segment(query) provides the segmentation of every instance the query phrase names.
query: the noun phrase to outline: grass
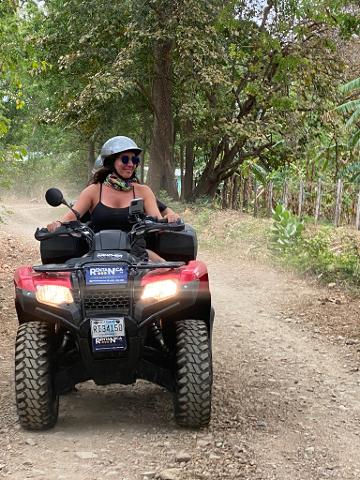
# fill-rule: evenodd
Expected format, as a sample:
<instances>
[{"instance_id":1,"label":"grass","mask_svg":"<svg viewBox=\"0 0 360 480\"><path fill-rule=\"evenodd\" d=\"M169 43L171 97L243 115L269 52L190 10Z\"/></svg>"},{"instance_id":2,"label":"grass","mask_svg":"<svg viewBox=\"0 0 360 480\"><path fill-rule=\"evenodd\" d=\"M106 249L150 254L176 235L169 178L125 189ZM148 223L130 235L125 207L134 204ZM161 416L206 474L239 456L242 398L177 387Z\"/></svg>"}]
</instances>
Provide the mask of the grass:
<instances>
[{"instance_id":1,"label":"grass","mask_svg":"<svg viewBox=\"0 0 360 480\"><path fill-rule=\"evenodd\" d=\"M265 218L255 218L250 215L231 210L223 210L202 204L185 206L179 203L175 208L179 211L186 222L191 224L196 229L199 241L200 251L207 250L215 254L231 251L234 259L254 260L305 274L310 274L327 283L333 282L352 288L360 285L360 234L352 227L342 227L336 228L330 224L315 224L312 219L304 219L304 230L299 240L293 245L281 251L274 251L271 240L273 235L271 231L272 220Z\"/></svg>"},{"instance_id":2,"label":"grass","mask_svg":"<svg viewBox=\"0 0 360 480\"><path fill-rule=\"evenodd\" d=\"M14 211L8 208L3 205L0 204L0 223L4 223L6 221L6 217L14 214Z\"/></svg>"},{"instance_id":3,"label":"grass","mask_svg":"<svg viewBox=\"0 0 360 480\"><path fill-rule=\"evenodd\" d=\"M360 238L358 233L355 229L348 227L335 228L331 226L320 226L308 225L302 239L296 247L285 255L284 259L294 268L302 272L315 274L320 278L327 282L334 282L345 285L360 285Z\"/></svg>"},{"instance_id":4,"label":"grass","mask_svg":"<svg viewBox=\"0 0 360 480\"><path fill-rule=\"evenodd\" d=\"M315 224L312 219L305 219L301 227L301 234L291 239L292 241L287 244L282 242L282 236L285 225L282 231L279 227L279 221L274 214L273 221L276 228L272 229L273 233L271 244L276 247L273 251L277 256L279 262L289 268L294 269L302 273L310 273L327 282L341 284L345 286L360 286L360 239L359 234L352 226L336 228L332 225L326 224ZM300 222L293 215L291 222Z\"/></svg>"},{"instance_id":5,"label":"grass","mask_svg":"<svg viewBox=\"0 0 360 480\"><path fill-rule=\"evenodd\" d=\"M253 218L252 216L232 210L222 210L218 208L202 204L188 205L177 210L185 221L193 226L197 232L200 250L207 250L213 253L221 253L226 250L231 250L237 257L267 261L271 255L267 245L270 233L270 220L262 218Z\"/></svg>"}]
</instances>

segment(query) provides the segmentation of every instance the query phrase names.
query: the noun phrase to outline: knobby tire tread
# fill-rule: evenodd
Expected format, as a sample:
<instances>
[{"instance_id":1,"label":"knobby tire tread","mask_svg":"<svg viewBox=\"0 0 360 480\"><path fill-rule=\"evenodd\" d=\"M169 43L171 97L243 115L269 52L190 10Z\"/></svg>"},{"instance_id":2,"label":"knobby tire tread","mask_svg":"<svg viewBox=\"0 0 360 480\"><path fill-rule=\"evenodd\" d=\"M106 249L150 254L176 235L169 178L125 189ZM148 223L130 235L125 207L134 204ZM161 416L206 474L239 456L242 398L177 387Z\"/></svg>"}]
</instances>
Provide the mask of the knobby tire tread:
<instances>
[{"instance_id":1,"label":"knobby tire tread","mask_svg":"<svg viewBox=\"0 0 360 480\"><path fill-rule=\"evenodd\" d=\"M43 430L51 428L55 425L58 417L58 407L59 397L54 391L53 387L51 365L51 333L50 326L46 323L34 321L23 324L19 327L17 335L15 353L15 384L17 411L20 423L23 428L30 430Z\"/></svg>"},{"instance_id":2,"label":"knobby tire tread","mask_svg":"<svg viewBox=\"0 0 360 480\"><path fill-rule=\"evenodd\" d=\"M178 321L176 325L176 335L177 339L176 350L176 379L175 408L175 416L177 423L181 426L189 428L200 428L208 425L211 417L212 373L212 361L210 344L208 332L205 322L201 320L189 320L184 320Z\"/></svg>"}]
</instances>

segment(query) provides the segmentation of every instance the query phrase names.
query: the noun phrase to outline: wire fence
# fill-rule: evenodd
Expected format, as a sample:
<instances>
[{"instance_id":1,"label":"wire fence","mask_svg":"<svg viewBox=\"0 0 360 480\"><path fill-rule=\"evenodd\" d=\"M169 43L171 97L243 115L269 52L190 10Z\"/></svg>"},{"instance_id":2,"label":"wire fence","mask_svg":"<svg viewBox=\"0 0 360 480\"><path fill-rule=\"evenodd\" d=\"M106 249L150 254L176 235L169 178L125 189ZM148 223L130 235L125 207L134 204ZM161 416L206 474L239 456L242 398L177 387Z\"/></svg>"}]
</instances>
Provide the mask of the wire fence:
<instances>
[{"instance_id":1,"label":"wire fence","mask_svg":"<svg viewBox=\"0 0 360 480\"><path fill-rule=\"evenodd\" d=\"M248 177L234 176L224 182L221 194L221 202L222 208L230 208L241 211L251 213L255 216L266 216L270 217L276 204L281 203L293 213L301 218L306 216L314 218L315 222L323 221L332 223L336 226L345 225L354 225L359 231L360 223L360 185L344 181L340 179L335 183L319 179L315 182L309 182L301 180L287 179L275 182L269 181L265 183L257 181L255 177Z\"/></svg>"}]
</instances>

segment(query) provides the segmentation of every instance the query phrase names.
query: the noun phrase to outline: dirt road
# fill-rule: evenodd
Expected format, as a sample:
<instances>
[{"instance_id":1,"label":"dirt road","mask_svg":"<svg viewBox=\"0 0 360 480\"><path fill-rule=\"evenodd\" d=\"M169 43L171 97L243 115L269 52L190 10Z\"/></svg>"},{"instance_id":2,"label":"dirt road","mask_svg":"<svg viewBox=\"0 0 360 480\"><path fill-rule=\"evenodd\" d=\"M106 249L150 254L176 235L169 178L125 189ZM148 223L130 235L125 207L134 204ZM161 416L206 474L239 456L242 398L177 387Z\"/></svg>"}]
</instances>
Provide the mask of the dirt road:
<instances>
[{"instance_id":1,"label":"dirt road","mask_svg":"<svg viewBox=\"0 0 360 480\"><path fill-rule=\"evenodd\" d=\"M165 390L144 382L131 386L98 387L90 382L79 386L78 392L61 397L59 422L53 431L39 433L25 432L18 427L14 402L13 369L13 347L16 330L16 318L13 306L12 273L16 265L37 260L37 247L30 234L44 213L39 206L28 206L21 213L0 228L0 327L2 341L0 348L0 477L12 479L83 480L106 478L121 480L143 480L152 478L188 480L203 479L246 479L311 480L327 478L347 480L360 478L360 384L357 351L360 346L357 331L358 299L348 299L338 291L321 289L294 276L276 271L265 265L250 263L238 254L201 252L199 256L208 263L216 317L213 342L215 375L212 422L209 428L200 432L181 430L174 424L171 397ZM17 227L18 241L12 240L10 234ZM55 218L46 210L47 218Z\"/></svg>"}]
</instances>

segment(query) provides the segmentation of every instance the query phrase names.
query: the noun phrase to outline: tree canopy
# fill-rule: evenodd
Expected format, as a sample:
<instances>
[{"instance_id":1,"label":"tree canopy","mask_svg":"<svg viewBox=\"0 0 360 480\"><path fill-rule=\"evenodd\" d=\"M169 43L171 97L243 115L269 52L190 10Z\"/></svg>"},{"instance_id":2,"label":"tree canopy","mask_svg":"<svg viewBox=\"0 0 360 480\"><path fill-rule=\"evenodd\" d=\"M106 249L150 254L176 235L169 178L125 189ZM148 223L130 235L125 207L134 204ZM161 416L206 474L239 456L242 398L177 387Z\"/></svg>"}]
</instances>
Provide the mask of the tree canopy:
<instances>
[{"instance_id":1,"label":"tree canopy","mask_svg":"<svg viewBox=\"0 0 360 480\"><path fill-rule=\"evenodd\" d=\"M260 1L181 0L174 2L155 0L144 2L137 0L47 0L40 4L29 1L20 3L5 0L0 7L0 51L1 65L0 138L3 154L13 156L14 146L22 146L35 164L44 165L56 158L81 172L83 183L102 143L111 136L121 134L133 137L143 146L149 170L147 180L156 192L163 189L176 198L175 169L181 170L183 196L187 201L205 195L213 197L220 184L250 161L271 170L293 163L302 162L319 139L333 136L334 125L341 121L341 114L335 107L342 101L338 86L346 80L338 45L339 39L351 40L352 35L359 33L359 20L355 2L343 0L274 0ZM355 122L358 118L355 108L350 121ZM31 164L25 161L21 169Z\"/></svg>"}]
</instances>

